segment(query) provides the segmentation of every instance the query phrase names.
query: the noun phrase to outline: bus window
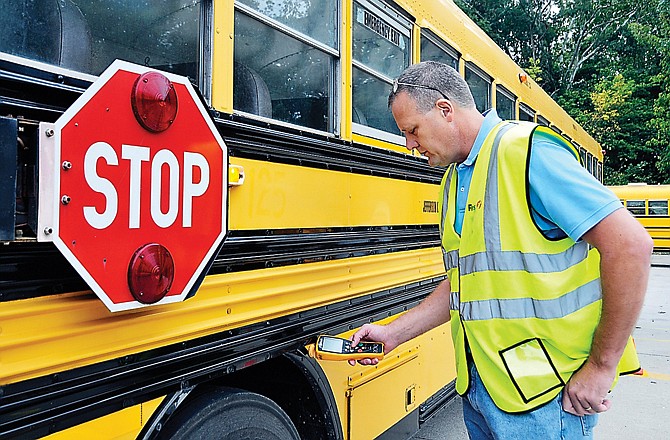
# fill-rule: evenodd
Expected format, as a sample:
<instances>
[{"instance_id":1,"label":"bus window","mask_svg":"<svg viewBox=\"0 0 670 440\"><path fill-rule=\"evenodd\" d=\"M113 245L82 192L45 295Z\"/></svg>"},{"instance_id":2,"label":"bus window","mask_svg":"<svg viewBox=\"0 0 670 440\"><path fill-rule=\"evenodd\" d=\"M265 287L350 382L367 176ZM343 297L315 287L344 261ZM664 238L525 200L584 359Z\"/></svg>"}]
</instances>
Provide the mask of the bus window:
<instances>
[{"instance_id":1,"label":"bus window","mask_svg":"<svg viewBox=\"0 0 670 440\"><path fill-rule=\"evenodd\" d=\"M483 112L491 108L491 78L480 69L473 64L468 62L466 65L465 75L465 79L470 88L474 98L477 109L481 112Z\"/></svg>"},{"instance_id":2,"label":"bus window","mask_svg":"<svg viewBox=\"0 0 670 440\"><path fill-rule=\"evenodd\" d=\"M388 108L387 99L391 89L392 79L397 77L410 63L411 48L410 41L410 22L379 2L358 1L354 2L353 43L353 102L354 130L360 133L383 137L383 132L399 135L400 133ZM370 132L366 127L374 128L376 132Z\"/></svg>"},{"instance_id":3,"label":"bus window","mask_svg":"<svg viewBox=\"0 0 670 440\"><path fill-rule=\"evenodd\" d=\"M597 179L598 177L597 175L598 171L598 161L597 157L593 156L592 159L592 173Z\"/></svg>"},{"instance_id":4,"label":"bus window","mask_svg":"<svg viewBox=\"0 0 670 440\"><path fill-rule=\"evenodd\" d=\"M421 61L434 61L443 63L449 65L458 71L458 62L460 55L452 48L446 44L442 43L438 38L433 36L429 31L424 29L421 36L421 44L420 53Z\"/></svg>"},{"instance_id":5,"label":"bus window","mask_svg":"<svg viewBox=\"0 0 670 440\"><path fill-rule=\"evenodd\" d=\"M586 165L587 171L590 173L592 173L592 166L593 156L591 153L587 152Z\"/></svg>"},{"instance_id":6,"label":"bus window","mask_svg":"<svg viewBox=\"0 0 670 440\"><path fill-rule=\"evenodd\" d=\"M562 134L562 132L558 127L554 125L550 125L550 128L554 131L559 134Z\"/></svg>"},{"instance_id":7,"label":"bus window","mask_svg":"<svg viewBox=\"0 0 670 440\"><path fill-rule=\"evenodd\" d=\"M645 209L645 201L643 200L628 200L626 203L626 207L631 214L637 216L642 216L646 214Z\"/></svg>"},{"instance_id":8,"label":"bus window","mask_svg":"<svg viewBox=\"0 0 670 440\"><path fill-rule=\"evenodd\" d=\"M241 3L258 12L286 26L334 49L338 49L338 29L337 25L338 15L338 2L331 0L314 0L306 1L280 0L237 0L236 3Z\"/></svg>"},{"instance_id":9,"label":"bus window","mask_svg":"<svg viewBox=\"0 0 670 440\"><path fill-rule=\"evenodd\" d=\"M503 87L497 84L496 91L496 111L500 118L504 120L515 120L515 106L516 98L513 94Z\"/></svg>"},{"instance_id":10,"label":"bus window","mask_svg":"<svg viewBox=\"0 0 670 440\"><path fill-rule=\"evenodd\" d=\"M668 200L649 200L648 202L649 216L668 216Z\"/></svg>"},{"instance_id":11,"label":"bus window","mask_svg":"<svg viewBox=\"0 0 670 440\"><path fill-rule=\"evenodd\" d=\"M333 132L335 113L333 99L335 84L335 71L338 54L336 33L337 2L333 0L314 0L307 7L287 8L284 2L254 2L248 1L236 5L234 58L235 62L234 89L234 109L243 111L318 130ZM253 9L244 3L254 4Z\"/></svg>"},{"instance_id":12,"label":"bus window","mask_svg":"<svg viewBox=\"0 0 670 440\"><path fill-rule=\"evenodd\" d=\"M200 50L201 16L201 2L197 0L179 0L167 2L156 2L149 7L145 3L122 0L72 0L53 2L40 1L22 2L5 2L0 19L0 51L25 58L90 74L98 75L117 58L190 77L194 81L198 79L198 64Z\"/></svg>"},{"instance_id":13,"label":"bus window","mask_svg":"<svg viewBox=\"0 0 670 440\"><path fill-rule=\"evenodd\" d=\"M527 121L534 122L535 116L535 111L528 106L522 103L520 103L519 108L519 120L523 121Z\"/></svg>"},{"instance_id":14,"label":"bus window","mask_svg":"<svg viewBox=\"0 0 670 440\"><path fill-rule=\"evenodd\" d=\"M597 178L601 183L603 180L603 163L599 161L598 160L597 169Z\"/></svg>"},{"instance_id":15,"label":"bus window","mask_svg":"<svg viewBox=\"0 0 670 440\"><path fill-rule=\"evenodd\" d=\"M587 159L586 154L587 154L585 149L581 147L578 147L579 151L579 153L582 165L586 168L587 166L587 162L586 164Z\"/></svg>"},{"instance_id":16,"label":"bus window","mask_svg":"<svg viewBox=\"0 0 670 440\"><path fill-rule=\"evenodd\" d=\"M540 115L537 115L537 123L541 125L549 127L551 125L549 121L544 117Z\"/></svg>"}]
</instances>

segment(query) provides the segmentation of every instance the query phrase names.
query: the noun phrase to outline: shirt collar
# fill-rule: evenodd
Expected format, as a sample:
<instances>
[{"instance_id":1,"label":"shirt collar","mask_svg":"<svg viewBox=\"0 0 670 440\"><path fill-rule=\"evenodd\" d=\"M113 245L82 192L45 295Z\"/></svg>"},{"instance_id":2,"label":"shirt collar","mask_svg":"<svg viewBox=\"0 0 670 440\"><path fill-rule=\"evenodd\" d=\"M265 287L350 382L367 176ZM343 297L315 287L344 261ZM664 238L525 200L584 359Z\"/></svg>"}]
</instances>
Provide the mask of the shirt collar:
<instances>
[{"instance_id":1,"label":"shirt collar","mask_svg":"<svg viewBox=\"0 0 670 440\"><path fill-rule=\"evenodd\" d=\"M484 119L469 155L463 163L463 165L470 166L473 164L485 140L488 135L498 123L502 122L502 120L497 114L496 110L492 108L483 113Z\"/></svg>"}]
</instances>

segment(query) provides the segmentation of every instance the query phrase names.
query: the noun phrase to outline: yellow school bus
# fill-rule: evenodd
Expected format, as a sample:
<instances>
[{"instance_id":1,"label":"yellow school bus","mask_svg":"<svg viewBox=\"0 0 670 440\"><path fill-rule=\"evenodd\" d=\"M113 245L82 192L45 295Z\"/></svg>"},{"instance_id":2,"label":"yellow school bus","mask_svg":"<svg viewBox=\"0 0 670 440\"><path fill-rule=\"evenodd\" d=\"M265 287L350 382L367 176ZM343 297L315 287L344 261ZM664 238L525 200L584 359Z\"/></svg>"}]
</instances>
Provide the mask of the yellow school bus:
<instances>
[{"instance_id":1,"label":"yellow school bus","mask_svg":"<svg viewBox=\"0 0 670 440\"><path fill-rule=\"evenodd\" d=\"M481 112L494 106L503 118L534 121L554 128L580 149L585 167L602 179L602 156L599 145L451 1L406 0L173 0L157 2L118 0L56 0L5 4L0 25L0 438L194 438L198 437L304 439L360 439L410 437L429 416L454 396L455 369L449 329L445 325L397 348L375 367L349 366L346 362L319 361L311 353L318 334L348 336L363 323L391 320L418 304L445 276L440 250L437 212L442 169L430 168L424 157L408 151L385 103L393 80L409 64L432 59L452 65L466 78ZM131 307L112 311L98 293L96 279L80 272L89 261L75 263L54 244L54 232L44 220L77 198L56 193L49 173L75 172L77 164L53 159L54 130L94 88L117 58L132 66L132 75L148 72L161 81L178 80L201 102L206 125L226 144L225 236L184 301L138 301ZM111 191L88 208L99 217L116 192ZM130 98L120 105L147 129ZM153 149L129 174L138 173L155 158ZM129 91L112 89L108 96L126 96ZM82 229L80 242L96 238ZM125 135L126 126L113 126L119 136ZM95 159L93 174L106 166ZM174 147L157 143L160 152Z\"/></svg>"},{"instance_id":2,"label":"yellow school bus","mask_svg":"<svg viewBox=\"0 0 670 440\"><path fill-rule=\"evenodd\" d=\"M620 199L624 205L629 211L645 228L653 239L655 251L670 251L670 218L669 213L670 189L670 185L650 185L643 183L632 183L627 185L611 186L609 187Z\"/></svg>"}]
</instances>

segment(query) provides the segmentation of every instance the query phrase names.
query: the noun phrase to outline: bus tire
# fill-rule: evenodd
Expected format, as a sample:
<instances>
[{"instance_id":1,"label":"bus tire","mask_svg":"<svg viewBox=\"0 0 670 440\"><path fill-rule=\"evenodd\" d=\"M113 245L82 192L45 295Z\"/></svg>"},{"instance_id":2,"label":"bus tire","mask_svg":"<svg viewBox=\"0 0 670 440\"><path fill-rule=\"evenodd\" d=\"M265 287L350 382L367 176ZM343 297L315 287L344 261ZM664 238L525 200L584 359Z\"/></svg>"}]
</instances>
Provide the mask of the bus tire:
<instances>
[{"instance_id":1,"label":"bus tire","mask_svg":"<svg viewBox=\"0 0 670 440\"><path fill-rule=\"evenodd\" d=\"M186 401L167 421L165 425L158 434L159 438L180 440L201 439L244 440L301 440L293 423L286 413L273 401L262 395L231 388L220 388L197 396L190 401Z\"/></svg>"}]
</instances>

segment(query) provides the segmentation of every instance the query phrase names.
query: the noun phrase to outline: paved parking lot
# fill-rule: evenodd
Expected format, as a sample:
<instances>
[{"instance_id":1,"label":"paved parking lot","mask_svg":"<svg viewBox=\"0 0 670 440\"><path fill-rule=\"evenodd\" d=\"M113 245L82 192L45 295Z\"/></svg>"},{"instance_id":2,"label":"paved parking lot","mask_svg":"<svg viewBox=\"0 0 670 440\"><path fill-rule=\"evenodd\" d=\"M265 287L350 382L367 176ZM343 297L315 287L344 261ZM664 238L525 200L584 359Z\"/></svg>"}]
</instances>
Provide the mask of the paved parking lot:
<instances>
[{"instance_id":1,"label":"paved parking lot","mask_svg":"<svg viewBox=\"0 0 670 440\"><path fill-rule=\"evenodd\" d=\"M601 416L595 432L595 439L653 439L668 438L670 431L670 255L653 255L652 266L649 285L643 308L634 333L637 348L644 371L644 375L623 377L610 396L613 406L609 411ZM453 402L441 410L421 427L411 440L464 440L468 438L462 418L462 409L460 398L456 398Z\"/></svg>"}]
</instances>

